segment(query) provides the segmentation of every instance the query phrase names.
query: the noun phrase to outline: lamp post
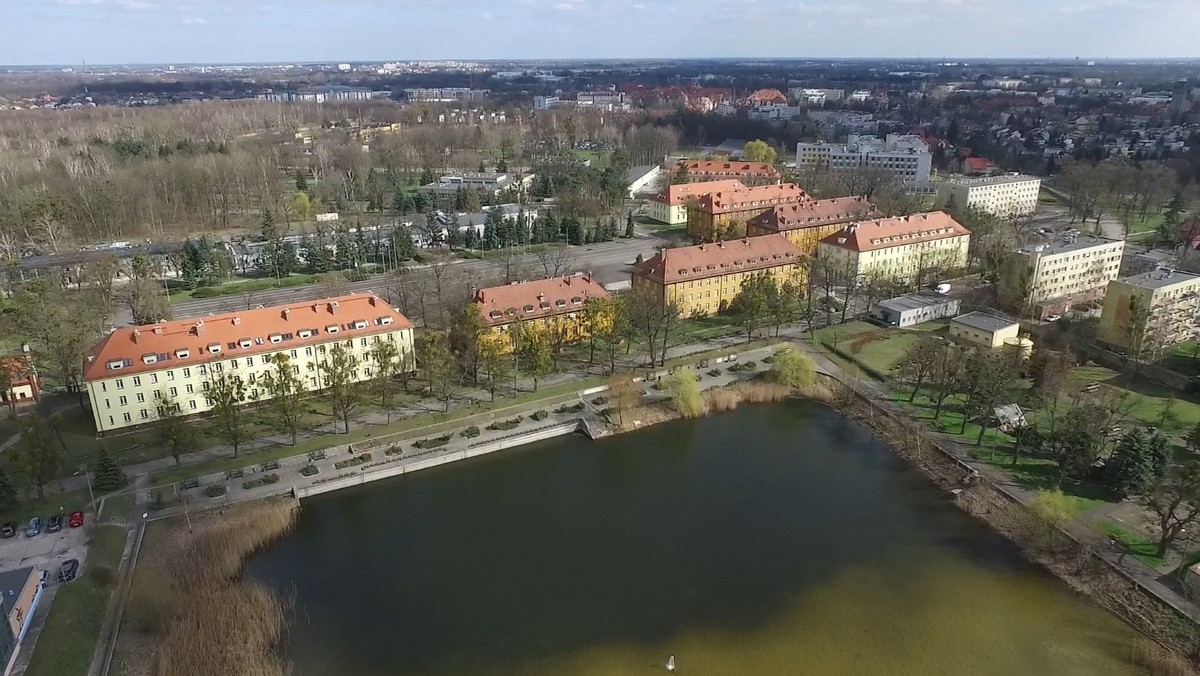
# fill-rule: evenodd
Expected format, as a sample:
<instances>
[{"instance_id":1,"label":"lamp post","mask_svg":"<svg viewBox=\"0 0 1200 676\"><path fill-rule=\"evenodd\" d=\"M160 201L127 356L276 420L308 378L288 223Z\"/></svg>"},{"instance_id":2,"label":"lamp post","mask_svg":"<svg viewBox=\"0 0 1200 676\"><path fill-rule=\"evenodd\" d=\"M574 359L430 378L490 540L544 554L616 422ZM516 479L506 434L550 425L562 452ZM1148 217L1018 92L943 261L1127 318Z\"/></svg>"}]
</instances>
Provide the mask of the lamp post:
<instances>
[{"instance_id":1,"label":"lamp post","mask_svg":"<svg viewBox=\"0 0 1200 676\"><path fill-rule=\"evenodd\" d=\"M87 470L86 465L80 465L80 469L83 473L87 484L91 504L95 504L95 499L92 487L90 480L90 476Z\"/></svg>"}]
</instances>

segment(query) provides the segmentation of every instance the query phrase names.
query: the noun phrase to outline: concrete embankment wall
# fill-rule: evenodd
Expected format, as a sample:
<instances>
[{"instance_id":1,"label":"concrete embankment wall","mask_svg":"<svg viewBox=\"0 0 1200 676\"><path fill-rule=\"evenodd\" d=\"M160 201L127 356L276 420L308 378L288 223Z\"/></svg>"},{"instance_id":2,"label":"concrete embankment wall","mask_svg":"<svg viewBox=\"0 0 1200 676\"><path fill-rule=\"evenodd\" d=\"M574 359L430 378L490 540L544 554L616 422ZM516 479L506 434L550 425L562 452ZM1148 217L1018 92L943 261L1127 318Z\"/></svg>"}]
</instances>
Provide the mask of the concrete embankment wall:
<instances>
[{"instance_id":1,"label":"concrete embankment wall","mask_svg":"<svg viewBox=\"0 0 1200 676\"><path fill-rule=\"evenodd\" d=\"M576 421L551 426L482 444L476 447L443 454L425 459L415 460L396 459L394 466L383 466L368 468L364 470L346 470L351 475L310 485L293 487L295 498L301 499L375 481L467 459L523 445L574 433L580 430L580 421Z\"/></svg>"}]
</instances>

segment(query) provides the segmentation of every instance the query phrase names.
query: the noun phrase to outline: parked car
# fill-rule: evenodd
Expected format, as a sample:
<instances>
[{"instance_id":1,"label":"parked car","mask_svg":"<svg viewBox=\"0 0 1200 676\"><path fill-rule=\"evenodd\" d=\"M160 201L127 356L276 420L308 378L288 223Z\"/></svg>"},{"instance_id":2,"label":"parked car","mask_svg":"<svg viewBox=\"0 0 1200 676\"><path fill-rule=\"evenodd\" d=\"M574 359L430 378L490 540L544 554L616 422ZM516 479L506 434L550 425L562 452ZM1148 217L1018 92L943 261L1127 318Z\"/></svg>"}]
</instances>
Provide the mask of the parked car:
<instances>
[{"instance_id":1,"label":"parked car","mask_svg":"<svg viewBox=\"0 0 1200 676\"><path fill-rule=\"evenodd\" d=\"M46 531L49 533L61 531L63 524L63 519L62 515L56 514L48 518L46 525Z\"/></svg>"},{"instance_id":2,"label":"parked car","mask_svg":"<svg viewBox=\"0 0 1200 676\"><path fill-rule=\"evenodd\" d=\"M1047 322L1053 322L1057 321L1061 319L1061 315L1057 314L1053 314L1046 317L1045 320Z\"/></svg>"},{"instance_id":3,"label":"parked car","mask_svg":"<svg viewBox=\"0 0 1200 676\"><path fill-rule=\"evenodd\" d=\"M42 527L42 522L41 518L36 516L31 518L25 531L27 537L32 537L41 533Z\"/></svg>"},{"instance_id":4,"label":"parked car","mask_svg":"<svg viewBox=\"0 0 1200 676\"><path fill-rule=\"evenodd\" d=\"M84 512L76 510L71 513L68 520L69 527L73 528L82 527L84 520Z\"/></svg>"},{"instance_id":5,"label":"parked car","mask_svg":"<svg viewBox=\"0 0 1200 676\"><path fill-rule=\"evenodd\" d=\"M14 537L18 529L18 524L14 521L9 521L0 526L0 537L5 538L9 538Z\"/></svg>"},{"instance_id":6,"label":"parked car","mask_svg":"<svg viewBox=\"0 0 1200 676\"><path fill-rule=\"evenodd\" d=\"M934 290L939 294L943 295L948 294L951 290L951 284L943 282L936 285Z\"/></svg>"},{"instance_id":7,"label":"parked car","mask_svg":"<svg viewBox=\"0 0 1200 676\"><path fill-rule=\"evenodd\" d=\"M75 579L79 568L79 561L76 559L69 559L64 561L60 569L58 577L58 582L65 583Z\"/></svg>"}]
</instances>

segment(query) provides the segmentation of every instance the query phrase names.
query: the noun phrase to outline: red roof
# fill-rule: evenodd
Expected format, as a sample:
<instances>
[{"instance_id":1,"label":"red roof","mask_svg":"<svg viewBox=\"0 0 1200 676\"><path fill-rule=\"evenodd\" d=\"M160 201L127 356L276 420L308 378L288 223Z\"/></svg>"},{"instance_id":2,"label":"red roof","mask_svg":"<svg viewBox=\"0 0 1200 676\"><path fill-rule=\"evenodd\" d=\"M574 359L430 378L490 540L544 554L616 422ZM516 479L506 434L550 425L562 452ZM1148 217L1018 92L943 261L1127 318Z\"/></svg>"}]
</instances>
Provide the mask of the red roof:
<instances>
[{"instance_id":1,"label":"red roof","mask_svg":"<svg viewBox=\"0 0 1200 676\"><path fill-rule=\"evenodd\" d=\"M758 209L768 209L776 205L800 202L812 203L816 202L804 190L794 183L760 186L737 190L708 193L699 197L699 208L703 211L714 214L728 213Z\"/></svg>"},{"instance_id":2,"label":"red roof","mask_svg":"<svg viewBox=\"0 0 1200 676\"><path fill-rule=\"evenodd\" d=\"M568 276L530 281L480 289L473 299L485 323L491 325L501 325L520 320L554 316L579 311L589 298L603 298L609 295L606 290L591 277L580 273Z\"/></svg>"},{"instance_id":3,"label":"red roof","mask_svg":"<svg viewBox=\"0 0 1200 676\"><path fill-rule=\"evenodd\" d=\"M390 332L414 326L407 318L374 294L369 292L311 301L267 307L190 319L165 321L155 324L118 329L104 338L92 348L85 365L84 382L177 367L184 367L215 361L274 352L299 346L330 342L334 333L341 339Z\"/></svg>"},{"instance_id":4,"label":"red roof","mask_svg":"<svg viewBox=\"0 0 1200 676\"><path fill-rule=\"evenodd\" d=\"M0 372L8 381L7 385L10 390L12 386L28 385L32 384L32 380L28 360L23 356L4 356L0 358Z\"/></svg>"},{"instance_id":5,"label":"red roof","mask_svg":"<svg viewBox=\"0 0 1200 676\"><path fill-rule=\"evenodd\" d=\"M850 224L844 229L821 240L823 244L858 252L878 250L911 244L921 241L934 241L947 238L970 235L970 231L944 212L938 211L928 213L858 222Z\"/></svg>"},{"instance_id":6,"label":"red roof","mask_svg":"<svg viewBox=\"0 0 1200 676\"><path fill-rule=\"evenodd\" d=\"M686 247L664 249L634 268L634 274L666 284L756 270L761 270L799 262L806 256L782 234L772 234L764 236L702 244Z\"/></svg>"},{"instance_id":7,"label":"red roof","mask_svg":"<svg viewBox=\"0 0 1200 676\"><path fill-rule=\"evenodd\" d=\"M743 190L747 188L736 179L674 184L666 187L653 199L657 201L673 206L681 205L687 202L690 198L697 197L712 192L739 190Z\"/></svg>"},{"instance_id":8,"label":"red roof","mask_svg":"<svg viewBox=\"0 0 1200 676\"><path fill-rule=\"evenodd\" d=\"M986 171L991 169L994 165L991 161L985 158L977 157L968 157L964 160L966 164L971 171Z\"/></svg>"},{"instance_id":9,"label":"red roof","mask_svg":"<svg viewBox=\"0 0 1200 676\"><path fill-rule=\"evenodd\" d=\"M772 104L786 104L788 101L787 96L783 94L780 90L772 88L766 88L755 91L747 97L747 101L753 105Z\"/></svg>"},{"instance_id":10,"label":"red roof","mask_svg":"<svg viewBox=\"0 0 1200 676\"><path fill-rule=\"evenodd\" d=\"M779 231L791 230L853 221L878 215L878 209L863 197L844 197L781 205L750 219L747 224Z\"/></svg>"},{"instance_id":11,"label":"red roof","mask_svg":"<svg viewBox=\"0 0 1200 676\"><path fill-rule=\"evenodd\" d=\"M681 160L676 166L683 165L690 176L697 177L712 176L724 179L733 178L760 178L774 181L780 178L779 171L774 165L756 162L696 160Z\"/></svg>"}]
</instances>

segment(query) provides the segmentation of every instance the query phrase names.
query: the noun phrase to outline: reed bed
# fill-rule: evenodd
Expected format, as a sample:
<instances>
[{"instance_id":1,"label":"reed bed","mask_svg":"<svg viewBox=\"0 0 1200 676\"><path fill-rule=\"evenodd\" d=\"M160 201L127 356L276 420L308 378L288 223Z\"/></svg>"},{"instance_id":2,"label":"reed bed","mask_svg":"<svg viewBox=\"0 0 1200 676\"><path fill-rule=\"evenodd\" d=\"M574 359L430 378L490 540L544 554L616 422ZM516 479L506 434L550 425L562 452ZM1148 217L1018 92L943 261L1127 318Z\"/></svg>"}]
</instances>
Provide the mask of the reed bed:
<instances>
[{"instance_id":1,"label":"reed bed","mask_svg":"<svg viewBox=\"0 0 1200 676\"><path fill-rule=\"evenodd\" d=\"M1144 667L1151 676L1195 676L1196 672L1185 658L1148 639L1139 639L1134 645L1131 660L1135 664Z\"/></svg>"},{"instance_id":2,"label":"reed bed","mask_svg":"<svg viewBox=\"0 0 1200 676\"><path fill-rule=\"evenodd\" d=\"M274 502L240 506L206 514L195 521L192 533L177 523L137 569L126 616L145 646L154 646L142 664L128 664L127 673L163 676L192 676L196 674L219 674L235 676L283 676L290 671L277 650L286 629L292 602L260 584L239 579L245 558L288 532L294 526L297 510L291 503Z\"/></svg>"}]
</instances>

